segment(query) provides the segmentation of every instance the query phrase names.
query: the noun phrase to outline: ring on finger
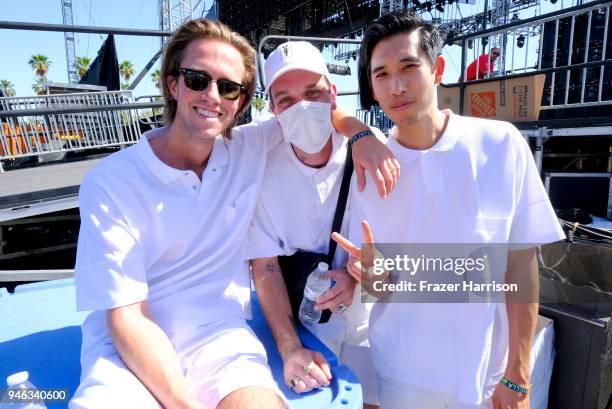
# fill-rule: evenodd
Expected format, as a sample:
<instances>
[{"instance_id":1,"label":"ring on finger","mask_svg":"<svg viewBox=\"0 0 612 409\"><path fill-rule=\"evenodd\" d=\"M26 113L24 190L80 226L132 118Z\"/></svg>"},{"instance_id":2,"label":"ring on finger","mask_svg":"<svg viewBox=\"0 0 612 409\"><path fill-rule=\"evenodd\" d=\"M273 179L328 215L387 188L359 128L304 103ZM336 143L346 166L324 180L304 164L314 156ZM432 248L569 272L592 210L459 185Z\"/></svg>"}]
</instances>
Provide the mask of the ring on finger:
<instances>
[{"instance_id":1,"label":"ring on finger","mask_svg":"<svg viewBox=\"0 0 612 409\"><path fill-rule=\"evenodd\" d=\"M316 364L315 365L314 361L311 361L309 364L304 366L303 369L305 374L308 375L309 375L311 371L312 371Z\"/></svg>"},{"instance_id":2,"label":"ring on finger","mask_svg":"<svg viewBox=\"0 0 612 409\"><path fill-rule=\"evenodd\" d=\"M340 303L337 308L337 313L339 314L343 313L346 309L347 308L345 304L344 303Z\"/></svg>"},{"instance_id":3,"label":"ring on finger","mask_svg":"<svg viewBox=\"0 0 612 409\"><path fill-rule=\"evenodd\" d=\"M295 390L296 385L297 387L297 383L296 379L298 378L292 378L290 381L290 389Z\"/></svg>"}]
</instances>

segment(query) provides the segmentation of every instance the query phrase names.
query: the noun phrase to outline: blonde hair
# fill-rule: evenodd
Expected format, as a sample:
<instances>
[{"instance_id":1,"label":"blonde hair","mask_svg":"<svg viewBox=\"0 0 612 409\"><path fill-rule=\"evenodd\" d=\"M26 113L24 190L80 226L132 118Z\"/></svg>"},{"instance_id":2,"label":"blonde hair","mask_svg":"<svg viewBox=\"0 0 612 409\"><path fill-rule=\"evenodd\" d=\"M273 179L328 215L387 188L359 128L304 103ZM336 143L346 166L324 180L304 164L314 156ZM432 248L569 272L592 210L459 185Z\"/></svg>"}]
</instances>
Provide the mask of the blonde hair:
<instances>
[{"instance_id":1,"label":"blonde hair","mask_svg":"<svg viewBox=\"0 0 612 409\"><path fill-rule=\"evenodd\" d=\"M177 29L165 46L164 55L160 75L163 95L165 103L164 110L164 120L169 124L173 122L177 109L177 102L169 91L168 76L179 77L179 71L185 50L190 43L197 39L208 39L224 42L234 47L242 56L245 72L242 84L246 88L244 100L229 127L222 132L225 137L230 138L232 129L249 106L255 93L256 85L256 56L255 52L246 39L220 22L204 19L197 19L186 22Z\"/></svg>"}]
</instances>

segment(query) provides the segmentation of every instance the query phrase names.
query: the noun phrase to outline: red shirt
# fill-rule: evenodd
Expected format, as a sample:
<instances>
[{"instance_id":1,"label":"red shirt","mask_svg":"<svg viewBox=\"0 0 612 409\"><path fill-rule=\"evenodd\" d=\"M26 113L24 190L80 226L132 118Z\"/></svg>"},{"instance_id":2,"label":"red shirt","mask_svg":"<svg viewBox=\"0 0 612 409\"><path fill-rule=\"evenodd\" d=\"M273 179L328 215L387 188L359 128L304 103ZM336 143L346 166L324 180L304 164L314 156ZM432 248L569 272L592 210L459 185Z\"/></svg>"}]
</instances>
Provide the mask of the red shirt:
<instances>
[{"instance_id":1,"label":"red shirt","mask_svg":"<svg viewBox=\"0 0 612 409\"><path fill-rule=\"evenodd\" d=\"M485 53L481 55L475 60L467 66L467 77L466 81L478 79L482 79L492 76L491 75L494 70L494 60L490 61L490 66L489 63L489 55ZM478 78L476 76L477 64L478 66ZM460 79L457 81L460 82Z\"/></svg>"}]
</instances>

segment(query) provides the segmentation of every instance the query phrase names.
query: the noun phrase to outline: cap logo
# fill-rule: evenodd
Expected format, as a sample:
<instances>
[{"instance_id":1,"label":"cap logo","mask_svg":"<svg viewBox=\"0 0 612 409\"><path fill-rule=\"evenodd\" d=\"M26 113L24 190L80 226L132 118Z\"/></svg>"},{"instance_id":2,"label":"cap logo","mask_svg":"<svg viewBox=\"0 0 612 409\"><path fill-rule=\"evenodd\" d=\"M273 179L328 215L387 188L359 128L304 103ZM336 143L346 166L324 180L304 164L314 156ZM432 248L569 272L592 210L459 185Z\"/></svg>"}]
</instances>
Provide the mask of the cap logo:
<instances>
[{"instance_id":1,"label":"cap logo","mask_svg":"<svg viewBox=\"0 0 612 409\"><path fill-rule=\"evenodd\" d=\"M288 57L289 53L289 46L286 44L285 44L281 46L281 51L285 57Z\"/></svg>"}]
</instances>

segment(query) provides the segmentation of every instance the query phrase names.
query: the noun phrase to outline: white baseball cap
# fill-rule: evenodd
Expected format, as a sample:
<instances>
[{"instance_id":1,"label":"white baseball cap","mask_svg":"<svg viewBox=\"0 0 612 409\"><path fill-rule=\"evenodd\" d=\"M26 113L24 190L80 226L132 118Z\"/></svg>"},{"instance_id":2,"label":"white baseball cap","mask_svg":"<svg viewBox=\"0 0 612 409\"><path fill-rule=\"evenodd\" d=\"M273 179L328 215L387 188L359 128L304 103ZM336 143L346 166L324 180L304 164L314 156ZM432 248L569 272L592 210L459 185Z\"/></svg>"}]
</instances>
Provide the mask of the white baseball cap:
<instances>
[{"instance_id":1,"label":"white baseball cap","mask_svg":"<svg viewBox=\"0 0 612 409\"><path fill-rule=\"evenodd\" d=\"M269 93L269 90L274 81L284 74L294 70L304 70L323 75L331 82L330 75L326 64L320 51L309 42L301 41L294 41L281 44L270 54L264 65L265 79L265 93Z\"/></svg>"}]
</instances>

